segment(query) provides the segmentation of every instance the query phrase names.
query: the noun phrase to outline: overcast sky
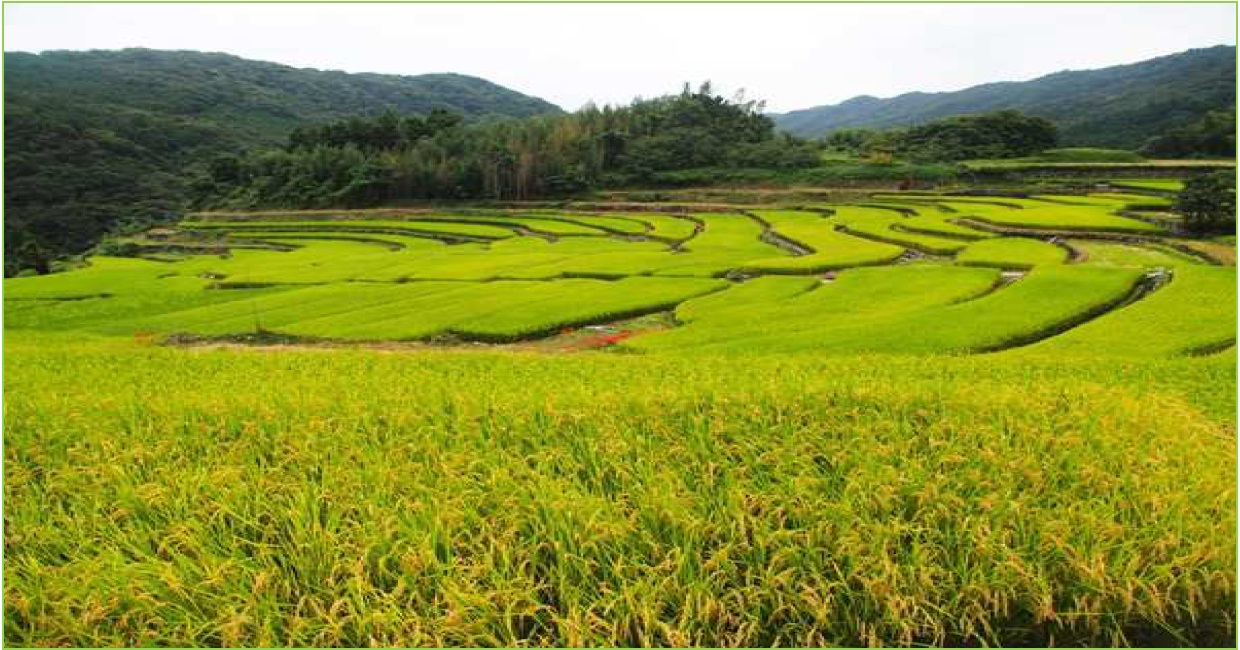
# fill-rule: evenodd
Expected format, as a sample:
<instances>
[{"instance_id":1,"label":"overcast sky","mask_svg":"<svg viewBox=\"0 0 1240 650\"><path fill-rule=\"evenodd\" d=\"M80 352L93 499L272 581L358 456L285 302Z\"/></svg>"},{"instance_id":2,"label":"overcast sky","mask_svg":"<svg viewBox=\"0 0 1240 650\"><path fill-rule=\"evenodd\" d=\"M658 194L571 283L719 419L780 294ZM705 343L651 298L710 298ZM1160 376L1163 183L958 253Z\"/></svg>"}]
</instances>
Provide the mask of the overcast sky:
<instances>
[{"instance_id":1,"label":"overcast sky","mask_svg":"<svg viewBox=\"0 0 1240 650\"><path fill-rule=\"evenodd\" d=\"M888 96L914 90L952 90L990 81L1027 79L1065 69L1087 69L1134 61L1196 47L1235 43L1236 6L1223 4L1039 5L776 4L772 5L402 5L188 4L136 5L4 5L4 44L7 51L110 49L129 47L218 51L300 67L405 74L452 72L475 75L573 110L585 102L618 103L677 90L683 82L709 79L728 93L742 87L777 112L835 102L860 94Z\"/></svg>"}]
</instances>

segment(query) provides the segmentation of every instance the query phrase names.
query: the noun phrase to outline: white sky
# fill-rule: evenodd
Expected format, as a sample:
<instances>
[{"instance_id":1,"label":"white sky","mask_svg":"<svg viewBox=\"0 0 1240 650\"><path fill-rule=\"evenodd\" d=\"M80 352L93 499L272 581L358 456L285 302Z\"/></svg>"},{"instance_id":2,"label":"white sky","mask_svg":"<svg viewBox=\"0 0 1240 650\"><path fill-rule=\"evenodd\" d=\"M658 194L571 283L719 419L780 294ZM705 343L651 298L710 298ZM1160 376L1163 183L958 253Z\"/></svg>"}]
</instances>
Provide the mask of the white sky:
<instances>
[{"instance_id":1,"label":"white sky","mask_svg":"<svg viewBox=\"0 0 1240 650\"><path fill-rule=\"evenodd\" d=\"M840 101L859 94L889 96L913 90L951 90L991 81L1027 79L1065 69L1085 69L1130 62L1195 47L1235 43L1236 7L1228 4L1018 5L797 4L735 5L609 5L173 4L147 5L8 4L4 6L4 50L11 51L110 49L133 47L218 51L300 67L405 74L453 72L478 76L574 110L587 100L614 104L679 90L681 83L711 80L726 93L741 88L768 102L768 110L783 111Z\"/></svg>"}]
</instances>

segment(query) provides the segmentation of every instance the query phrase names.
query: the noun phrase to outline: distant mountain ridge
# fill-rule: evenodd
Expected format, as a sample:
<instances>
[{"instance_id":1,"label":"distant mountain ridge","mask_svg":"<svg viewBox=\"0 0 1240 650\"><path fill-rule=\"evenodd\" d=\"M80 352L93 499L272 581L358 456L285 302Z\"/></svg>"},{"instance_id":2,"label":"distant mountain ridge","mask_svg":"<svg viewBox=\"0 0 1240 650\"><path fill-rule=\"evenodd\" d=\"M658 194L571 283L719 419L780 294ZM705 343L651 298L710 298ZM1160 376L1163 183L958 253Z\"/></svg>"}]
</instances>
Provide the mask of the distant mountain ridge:
<instances>
[{"instance_id":1,"label":"distant mountain ridge","mask_svg":"<svg viewBox=\"0 0 1240 650\"><path fill-rule=\"evenodd\" d=\"M563 111L553 104L498 85L480 78L456 74L395 75L302 69L220 53L129 49L112 51L53 51L40 54L5 52L5 104L65 99L214 122L263 140L282 140L293 127L310 122L379 114L388 108L401 113L424 114L435 108L445 108L475 120L493 117L523 117Z\"/></svg>"},{"instance_id":2,"label":"distant mountain ridge","mask_svg":"<svg viewBox=\"0 0 1240 650\"><path fill-rule=\"evenodd\" d=\"M989 83L951 92L911 92L887 99L861 95L834 105L820 106L772 116L779 128L798 135L817 136L842 128L886 128L915 125L946 116L1011 109L1050 119L1058 125L1062 145L1115 147L1135 149L1151 137L1196 120L1209 111L1234 108L1236 100L1236 47L1221 45L1159 57L1135 63L1092 70L1055 72L1029 81Z\"/></svg>"},{"instance_id":3,"label":"distant mountain ridge","mask_svg":"<svg viewBox=\"0 0 1240 650\"><path fill-rule=\"evenodd\" d=\"M218 155L282 144L294 127L393 110L403 114L425 114L437 107L453 111L472 121L562 113L557 106L479 78L455 74L405 76L302 69L215 53L131 49L115 51L8 53L4 54L5 150L5 259L42 260L87 248L119 220L172 214L184 207L194 175Z\"/></svg>"}]
</instances>

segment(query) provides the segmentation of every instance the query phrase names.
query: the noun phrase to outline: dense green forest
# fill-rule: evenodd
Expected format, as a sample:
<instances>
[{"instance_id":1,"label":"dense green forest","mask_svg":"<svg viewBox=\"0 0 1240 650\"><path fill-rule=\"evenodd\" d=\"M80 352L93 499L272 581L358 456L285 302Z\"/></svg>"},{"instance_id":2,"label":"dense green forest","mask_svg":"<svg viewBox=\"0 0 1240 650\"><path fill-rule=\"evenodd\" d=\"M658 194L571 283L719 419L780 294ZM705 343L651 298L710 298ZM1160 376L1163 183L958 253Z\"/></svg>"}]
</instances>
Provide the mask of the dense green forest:
<instances>
[{"instance_id":1,"label":"dense green forest","mask_svg":"<svg viewBox=\"0 0 1240 650\"><path fill-rule=\"evenodd\" d=\"M368 119L353 118L294 131L285 147L256 152L246 156L218 158L194 185L198 207L238 209L273 208L360 207L411 199L515 200L563 196L605 187L642 186L654 187L741 182L775 172L789 180L813 183L831 180L821 154L828 149L855 157L850 169L877 160L884 178L902 178L908 169L899 162L934 163L979 158L1023 157L1055 146L1055 127L1049 121L1010 111L947 118L916 127L883 131L851 130L813 141L777 132L758 102L720 97L706 84L697 89L617 107L587 107L575 114L471 126L443 111L423 118L390 114Z\"/></svg>"},{"instance_id":2,"label":"dense green forest","mask_svg":"<svg viewBox=\"0 0 1240 650\"><path fill-rule=\"evenodd\" d=\"M1230 45L1188 51L1131 64L1093 70L1060 72L1024 82L990 83L954 92L929 93L915 92L885 99L862 95L839 104L790 112L774 117L779 128L804 136L822 135L843 128L866 128L881 129L919 124L946 116L1011 109L1052 120L1058 128L1061 142L1066 146L1089 146L1137 149L1152 138L1201 119L1208 112L1234 108L1236 100L1236 48Z\"/></svg>"},{"instance_id":3,"label":"dense green forest","mask_svg":"<svg viewBox=\"0 0 1240 650\"><path fill-rule=\"evenodd\" d=\"M190 182L215 156L280 145L296 127L358 115L377 115L389 110L409 114L427 114L436 109L447 110L473 123L562 112L553 105L477 78L450 74L403 76L309 70L242 59L231 55L134 49L120 51L5 53L5 271L9 275L24 267L45 270L55 257L84 250L120 221L168 216L187 207Z\"/></svg>"},{"instance_id":4,"label":"dense green forest","mask_svg":"<svg viewBox=\"0 0 1240 650\"><path fill-rule=\"evenodd\" d=\"M1054 147L1057 140L1056 126L1047 119L1023 115L1015 111L1000 111L987 114L954 116L907 128L897 128L880 131L867 129L846 129L833 132L823 139L826 145L835 150L873 159L887 159L897 157L915 161L942 162L967 160L1012 158L1031 155Z\"/></svg>"},{"instance_id":5,"label":"dense green forest","mask_svg":"<svg viewBox=\"0 0 1240 650\"><path fill-rule=\"evenodd\" d=\"M401 199L525 199L569 194L603 186L617 186L654 182L660 172L695 169L798 169L819 165L819 145L776 133L760 102L720 97L707 85L621 107L587 107L570 115L542 117L480 125L466 125L444 112L420 118L388 114L369 120L355 118L295 132L285 147L213 162L210 175L195 185L202 206L235 208L365 206Z\"/></svg>"},{"instance_id":6,"label":"dense green forest","mask_svg":"<svg viewBox=\"0 0 1240 650\"><path fill-rule=\"evenodd\" d=\"M1143 155L1158 158L1186 158L1198 156L1219 157L1234 157L1236 153L1236 112L1234 106L1226 110L1211 111L1197 121L1172 129L1164 134L1150 139L1140 150Z\"/></svg>"},{"instance_id":7,"label":"dense green forest","mask_svg":"<svg viewBox=\"0 0 1240 650\"><path fill-rule=\"evenodd\" d=\"M44 106L55 101L195 119L218 125L244 144L279 144L296 126L355 116L375 116L387 110L422 115L437 107L461 114L474 121L490 118L522 117L563 112L553 104L497 85L483 79L455 74L429 74L412 76L350 73L297 68L217 53L130 49L115 51L5 53L5 103Z\"/></svg>"}]
</instances>

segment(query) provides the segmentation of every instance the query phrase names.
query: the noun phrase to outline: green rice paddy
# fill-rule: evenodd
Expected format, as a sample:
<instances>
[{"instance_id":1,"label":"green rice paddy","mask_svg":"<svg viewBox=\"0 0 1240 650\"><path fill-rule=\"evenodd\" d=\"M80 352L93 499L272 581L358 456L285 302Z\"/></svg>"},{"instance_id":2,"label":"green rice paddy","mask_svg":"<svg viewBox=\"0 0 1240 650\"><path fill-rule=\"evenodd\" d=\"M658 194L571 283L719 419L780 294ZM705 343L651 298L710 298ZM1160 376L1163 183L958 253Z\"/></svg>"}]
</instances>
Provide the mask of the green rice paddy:
<instances>
[{"instance_id":1,"label":"green rice paddy","mask_svg":"<svg viewBox=\"0 0 1240 650\"><path fill-rule=\"evenodd\" d=\"M1236 281L1233 245L1176 238L1127 215L1136 194L991 197L906 192L877 194L857 203L751 207L684 206L677 212L537 209L202 215L167 232L134 236L137 258L93 256L76 271L5 280L5 642L15 646L896 646L1225 645L1234 643L1236 583Z\"/></svg>"},{"instance_id":2,"label":"green rice paddy","mask_svg":"<svg viewBox=\"0 0 1240 650\"><path fill-rule=\"evenodd\" d=\"M1040 240L1025 238L1006 237L983 240L970 244L961 251L956 259L962 264L1020 269L1030 269L1036 266L1062 263L1068 259L1070 253L1067 249Z\"/></svg>"}]
</instances>

